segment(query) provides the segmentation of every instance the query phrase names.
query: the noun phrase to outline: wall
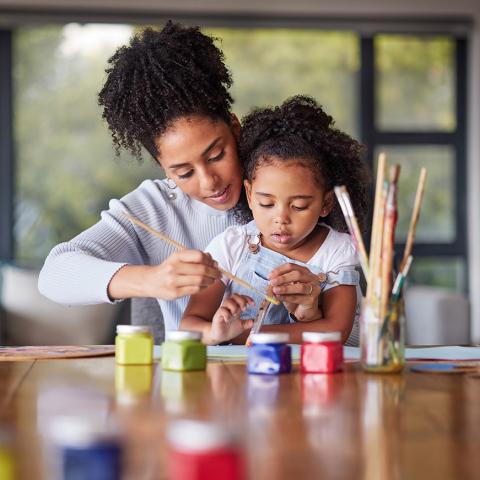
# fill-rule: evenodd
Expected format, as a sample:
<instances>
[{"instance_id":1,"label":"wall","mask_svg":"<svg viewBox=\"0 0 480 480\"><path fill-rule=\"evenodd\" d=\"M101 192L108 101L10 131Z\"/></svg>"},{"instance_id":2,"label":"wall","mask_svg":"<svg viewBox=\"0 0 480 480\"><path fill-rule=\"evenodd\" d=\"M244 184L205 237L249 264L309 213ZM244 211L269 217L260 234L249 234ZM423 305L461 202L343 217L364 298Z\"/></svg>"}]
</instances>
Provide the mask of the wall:
<instances>
[{"instance_id":1,"label":"wall","mask_svg":"<svg viewBox=\"0 0 480 480\"><path fill-rule=\"evenodd\" d=\"M480 216L477 209L480 204L480 137L478 133L480 124L480 2L476 0L368 0L331 0L327 1L303 0L281 0L258 2L258 0L245 0L238 2L222 0L138 0L134 2L130 0L0 0L0 24L9 24L19 19L18 12L23 11L24 18L37 19L40 13L45 12L58 19L80 14L86 21L89 17L118 12L124 20L134 21L158 15L160 18L184 14L198 17L214 23L216 17L237 19L251 21L262 16L266 16L293 21L295 17L340 19L345 18L362 18L366 29L370 21L379 18L406 20L414 18L431 20L454 21L457 17L469 18L473 23L471 35L469 59L468 114L468 143L467 147L468 159L468 227L470 274L471 325L472 341L480 343L480 264ZM147 16L142 18L141 11Z\"/></svg>"}]
</instances>

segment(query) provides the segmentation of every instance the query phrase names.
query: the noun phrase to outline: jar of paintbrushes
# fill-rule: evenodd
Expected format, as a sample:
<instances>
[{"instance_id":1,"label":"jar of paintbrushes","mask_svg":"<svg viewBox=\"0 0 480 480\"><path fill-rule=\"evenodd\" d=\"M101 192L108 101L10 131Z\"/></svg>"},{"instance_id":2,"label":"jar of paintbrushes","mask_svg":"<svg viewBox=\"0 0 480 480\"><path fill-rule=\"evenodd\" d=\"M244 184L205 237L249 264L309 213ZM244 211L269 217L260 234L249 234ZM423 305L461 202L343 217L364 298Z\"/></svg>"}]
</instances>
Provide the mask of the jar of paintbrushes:
<instances>
[{"instance_id":1,"label":"jar of paintbrushes","mask_svg":"<svg viewBox=\"0 0 480 480\"><path fill-rule=\"evenodd\" d=\"M363 302L360 323L361 364L363 369L370 372L389 373L399 372L403 369L404 363L405 337L405 318L403 297L400 296L397 300L393 300L388 304L385 312L380 312L378 306Z\"/></svg>"},{"instance_id":2,"label":"jar of paintbrushes","mask_svg":"<svg viewBox=\"0 0 480 480\"><path fill-rule=\"evenodd\" d=\"M392 165L388 179L386 173L386 157L383 153L379 155L378 163L373 220L369 254L367 254L349 195L344 187L335 187L336 196L344 214L346 223L358 252L361 267L367 280L367 292L362 304L360 319L360 333L361 363L364 370L371 372L399 372L403 369L405 344L405 314L403 292L405 283L412 261L412 247L421 206L426 176L426 169L422 168L419 180L404 253L398 273L394 273L395 230L398 216L397 209L397 187L400 170L400 165Z\"/></svg>"}]
</instances>

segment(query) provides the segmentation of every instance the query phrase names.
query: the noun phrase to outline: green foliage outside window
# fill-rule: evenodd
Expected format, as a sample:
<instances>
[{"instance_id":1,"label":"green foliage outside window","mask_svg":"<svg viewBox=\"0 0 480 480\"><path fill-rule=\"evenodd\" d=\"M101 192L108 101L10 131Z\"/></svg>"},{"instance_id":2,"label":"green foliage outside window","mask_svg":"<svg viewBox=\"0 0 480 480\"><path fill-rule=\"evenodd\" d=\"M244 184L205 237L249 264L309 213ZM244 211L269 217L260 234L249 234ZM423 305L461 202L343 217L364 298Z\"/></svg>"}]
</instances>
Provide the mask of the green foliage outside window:
<instances>
[{"instance_id":1,"label":"green foliage outside window","mask_svg":"<svg viewBox=\"0 0 480 480\"><path fill-rule=\"evenodd\" d=\"M162 178L164 172L146 155L142 166L127 154L115 158L108 129L102 120L96 97L104 81L107 60L117 47L128 40L128 34L139 28L125 27L127 35L115 45L98 42L91 48L72 53L66 49L69 25L19 28L14 35L14 121L16 168L15 227L16 262L24 265L39 266L54 244L68 240L97 221L101 210L108 208L108 199L121 197L147 178ZM288 97L300 93L313 95L336 120L337 127L358 137L359 79L359 37L353 32L334 32L310 30L213 28L205 31L218 38L233 76L234 111L240 118L253 107L279 104ZM427 38L386 35L375 39L378 87L376 100L378 127L397 131L431 129L451 132L455 127L454 82L454 42L446 37ZM406 231L420 163L426 162L429 169L426 198L418 231L418 239L426 241L449 241L455 237L454 200L455 153L452 148L435 146L415 147L386 145L391 163L398 161L403 164L400 232ZM462 288L460 279L454 286L452 278L462 278L463 263L453 262L453 267L436 272L433 260L419 263L414 276L422 282ZM89 26L76 26L79 45L88 40Z\"/></svg>"}]
</instances>

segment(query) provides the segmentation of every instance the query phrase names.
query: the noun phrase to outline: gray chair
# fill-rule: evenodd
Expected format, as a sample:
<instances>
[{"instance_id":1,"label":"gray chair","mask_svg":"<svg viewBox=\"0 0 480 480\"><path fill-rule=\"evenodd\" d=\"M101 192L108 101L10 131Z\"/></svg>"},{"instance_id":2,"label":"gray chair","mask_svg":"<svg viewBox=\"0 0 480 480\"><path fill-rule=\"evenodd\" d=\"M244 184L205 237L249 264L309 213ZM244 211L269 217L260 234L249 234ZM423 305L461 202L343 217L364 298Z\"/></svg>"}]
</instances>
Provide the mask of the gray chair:
<instances>
[{"instance_id":1,"label":"gray chair","mask_svg":"<svg viewBox=\"0 0 480 480\"><path fill-rule=\"evenodd\" d=\"M164 342L165 334L165 330L162 312L156 299L152 298L131 298L131 325L150 325L152 328L155 344L159 345Z\"/></svg>"},{"instance_id":2,"label":"gray chair","mask_svg":"<svg viewBox=\"0 0 480 480\"><path fill-rule=\"evenodd\" d=\"M39 271L35 269L28 269L4 263L0 268L1 285L0 292L0 317L1 343L11 345L71 345L112 343L112 331L121 308L121 304L110 305L106 304L79 306L66 306L55 303L40 294L37 287Z\"/></svg>"},{"instance_id":3,"label":"gray chair","mask_svg":"<svg viewBox=\"0 0 480 480\"><path fill-rule=\"evenodd\" d=\"M407 342L410 345L464 345L470 343L469 304L468 297L464 294L437 287L413 285L406 290L405 299Z\"/></svg>"}]
</instances>

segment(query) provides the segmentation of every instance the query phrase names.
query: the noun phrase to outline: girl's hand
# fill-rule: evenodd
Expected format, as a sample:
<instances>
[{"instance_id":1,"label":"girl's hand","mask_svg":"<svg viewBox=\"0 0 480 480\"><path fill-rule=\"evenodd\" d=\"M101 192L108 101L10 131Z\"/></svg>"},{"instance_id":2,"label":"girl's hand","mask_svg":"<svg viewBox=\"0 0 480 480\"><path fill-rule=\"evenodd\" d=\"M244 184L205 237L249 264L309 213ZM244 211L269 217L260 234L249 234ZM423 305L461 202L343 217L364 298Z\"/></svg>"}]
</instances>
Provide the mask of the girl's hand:
<instances>
[{"instance_id":1,"label":"girl's hand","mask_svg":"<svg viewBox=\"0 0 480 480\"><path fill-rule=\"evenodd\" d=\"M250 297L243 295L235 294L224 301L213 317L211 326L208 335L204 335L204 343L210 344L214 345L234 338L252 327L253 323L253 319L243 320L240 319L240 315L247 307L247 305L254 305L254 301Z\"/></svg>"},{"instance_id":2,"label":"girl's hand","mask_svg":"<svg viewBox=\"0 0 480 480\"><path fill-rule=\"evenodd\" d=\"M321 312L319 306L319 298L321 290L317 276L311 272L308 268L295 264L287 263L271 271L268 277L273 288L273 292L277 298L283 302L289 313L293 313L298 321L311 321L321 317Z\"/></svg>"}]
</instances>

